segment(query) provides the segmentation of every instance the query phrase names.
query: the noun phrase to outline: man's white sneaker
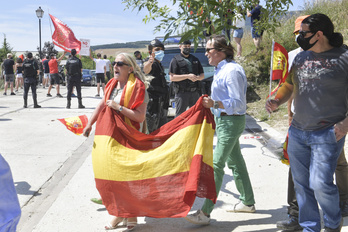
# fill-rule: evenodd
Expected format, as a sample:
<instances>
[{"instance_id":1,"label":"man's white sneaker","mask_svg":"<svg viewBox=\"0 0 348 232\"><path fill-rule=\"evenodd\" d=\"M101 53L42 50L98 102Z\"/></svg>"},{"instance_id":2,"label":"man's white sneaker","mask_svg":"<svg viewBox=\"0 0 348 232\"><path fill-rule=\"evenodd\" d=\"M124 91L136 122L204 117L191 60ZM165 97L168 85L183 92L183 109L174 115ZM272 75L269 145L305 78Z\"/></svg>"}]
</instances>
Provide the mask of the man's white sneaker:
<instances>
[{"instance_id":1,"label":"man's white sneaker","mask_svg":"<svg viewBox=\"0 0 348 232\"><path fill-rule=\"evenodd\" d=\"M190 222L195 224L202 225L206 225L210 224L210 218L204 214L201 210L198 210L198 211L192 214L186 216L185 219Z\"/></svg>"},{"instance_id":2,"label":"man's white sneaker","mask_svg":"<svg viewBox=\"0 0 348 232\"><path fill-rule=\"evenodd\" d=\"M245 204L241 201L240 200L237 204L233 205L232 209L226 210L229 212L240 212L253 213L257 210L255 210L255 206L254 205L250 206L244 205Z\"/></svg>"}]
</instances>

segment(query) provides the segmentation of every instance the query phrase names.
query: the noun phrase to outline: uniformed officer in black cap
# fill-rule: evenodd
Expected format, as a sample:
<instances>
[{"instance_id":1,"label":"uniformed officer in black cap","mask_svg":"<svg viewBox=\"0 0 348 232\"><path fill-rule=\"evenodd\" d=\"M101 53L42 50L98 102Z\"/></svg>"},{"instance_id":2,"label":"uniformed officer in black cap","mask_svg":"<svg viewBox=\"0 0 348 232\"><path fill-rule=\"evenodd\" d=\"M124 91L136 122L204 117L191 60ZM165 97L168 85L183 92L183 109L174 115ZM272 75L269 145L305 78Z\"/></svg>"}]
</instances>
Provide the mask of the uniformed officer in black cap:
<instances>
[{"instance_id":1,"label":"uniformed officer in black cap","mask_svg":"<svg viewBox=\"0 0 348 232\"><path fill-rule=\"evenodd\" d=\"M164 69L161 63L164 56L164 46L162 42L157 39L153 39L148 46L150 56L148 61L144 63L143 70L145 74L148 74L154 77L150 82L147 90L149 95L149 102L147 108L147 113L146 117L147 121L148 129L150 133L163 125L167 122L167 118L169 101L169 87L166 80L165 75Z\"/></svg>"},{"instance_id":2,"label":"uniformed officer in black cap","mask_svg":"<svg viewBox=\"0 0 348 232\"><path fill-rule=\"evenodd\" d=\"M37 62L33 59L33 55L30 51L27 55L27 59L24 60L23 65L24 88L24 92L23 96L24 100L24 108L27 108L27 100L29 89L30 87L32 91L32 96L34 104L34 108L41 108L41 107L37 102L36 86L38 81L37 77L39 73L39 68Z\"/></svg>"},{"instance_id":3,"label":"uniformed officer in black cap","mask_svg":"<svg viewBox=\"0 0 348 232\"><path fill-rule=\"evenodd\" d=\"M187 107L192 107L200 97L200 81L204 79L204 73L203 68L199 60L194 55L190 54L191 46L191 41L188 40L179 45L181 53L173 57L169 67L169 71L170 79L173 83L174 93L175 91L175 97L176 117L185 111L186 111Z\"/></svg>"},{"instance_id":4,"label":"uniformed officer in black cap","mask_svg":"<svg viewBox=\"0 0 348 232\"><path fill-rule=\"evenodd\" d=\"M73 88L73 86L76 86L78 102L78 108L84 108L86 107L82 105L81 84L82 63L80 59L76 57L76 49L72 49L71 51L71 55L72 55L68 60L65 67L66 68L68 77L67 78L67 85L68 89L67 98L67 104L66 108L70 110L71 104L71 96Z\"/></svg>"}]
</instances>

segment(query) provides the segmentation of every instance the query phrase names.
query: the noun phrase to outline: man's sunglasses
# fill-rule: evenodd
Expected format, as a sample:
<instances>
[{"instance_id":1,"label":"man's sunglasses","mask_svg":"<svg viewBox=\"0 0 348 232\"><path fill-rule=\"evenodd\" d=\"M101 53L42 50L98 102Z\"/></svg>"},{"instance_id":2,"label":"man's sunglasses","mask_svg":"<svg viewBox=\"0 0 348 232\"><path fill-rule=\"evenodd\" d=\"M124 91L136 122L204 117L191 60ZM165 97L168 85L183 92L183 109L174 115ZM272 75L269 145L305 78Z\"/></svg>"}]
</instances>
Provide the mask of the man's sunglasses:
<instances>
[{"instance_id":1,"label":"man's sunglasses","mask_svg":"<svg viewBox=\"0 0 348 232\"><path fill-rule=\"evenodd\" d=\"M216 48L206 48L206 53L209 53L211 51L209 50L214 50Z\"/></svg>"},{"instance_id":2,"label":"man's sunglasses","mask_svg":"<svg viewBox=\"0 0 348 232\"><path fill-rule=\"evenodd\" d=\"M118 65L116 66L122 67L124 65L130 66L129 65L121 61L115 62L116 61L112 62L112 66Z\"/></svg>"},{"instance_id":3,"label":"man's sunglasses","mask_svg":"<svg viewBox=\"0 0 348 232\"><path fill-rule=\"evenodd\" d=\"M298 33L303 37L304 37L308 34L306 33L313 33L313 34L316 32L308 31L299 31Z\"/></svg>"}]
</instances>

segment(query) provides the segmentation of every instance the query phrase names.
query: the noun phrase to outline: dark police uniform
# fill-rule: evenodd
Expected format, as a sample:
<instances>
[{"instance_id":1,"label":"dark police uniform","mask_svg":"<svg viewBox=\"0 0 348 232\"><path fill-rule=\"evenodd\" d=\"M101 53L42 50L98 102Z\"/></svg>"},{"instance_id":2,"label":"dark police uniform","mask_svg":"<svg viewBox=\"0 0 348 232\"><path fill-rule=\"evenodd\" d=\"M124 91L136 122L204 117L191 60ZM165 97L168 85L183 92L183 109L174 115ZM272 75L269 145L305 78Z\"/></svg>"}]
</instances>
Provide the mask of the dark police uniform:
<instances>
[{"instance_id":1,"label":"dark police uniform","mask_svg":"<svg viewBox=\"0 0 348 232\"><path fill-rule=\"evenodd\" d=\"M169 88L166 81L164 69L161 63L156 60L153 61L151 72L148 74L154 77L151 81L149 86L147 90L149 95L149 102L147 106L147 111L146 116L148 129L150 133L163 125L167 122L167 117L169 101Z\"/></svg>"},{"instance_id":2,"label":"dark police uniform","mask_svg":"<svg viewBox=\"0 0 348 232\"><path fill-rule=\"evenodd\" d=\"M67 96L68 104L67 108L70 108L71 97L73 86L76 86L77 94L78 101L79 103L79 108L85 108L80 106L82 106L81 84L81 80L82 76L81 75L82 63L80 59L75 56L71 56L73 57L69 58L66 64L65 69L66 67L68 77L67 78L67 83L68 91Z\"/></svg>"},{"instance_id":3,"label":"dark police uniform","mask_svg":"<svg viewBox=\"0 0 348 232\"><path fill-rule=\"evenodd\" d=\"M192 82L191 80L186 79L181 81L176 82L172 82L175 94L176 117L185 111L188 107L192 107L200 97L201 81ZM192 73L196 75L200 75L200 74L204 73L203 68L199 60L194 56L190 54L186 59L181 53L173 57L169 67L169 72L177 75L188 74Z\"/></svg>"},{"instance_id":4,"label":"dark police uniform","mask_svg":"<svg viewBox=\"0 0 348 232\"><path fill-rule=\"evenodd\" d=\"M36 63L34 59L25 59L23 63L23 68L24 88L24 92L23 96L24 100L24 106L26 109L27 105L27 101L29 89L30 87L32 91L33 102L34 100L34 105L35 109L40 107L37 103L36 84L37 86L37 71L39 68L37 62Z\"/></svg>"}]
</instances>

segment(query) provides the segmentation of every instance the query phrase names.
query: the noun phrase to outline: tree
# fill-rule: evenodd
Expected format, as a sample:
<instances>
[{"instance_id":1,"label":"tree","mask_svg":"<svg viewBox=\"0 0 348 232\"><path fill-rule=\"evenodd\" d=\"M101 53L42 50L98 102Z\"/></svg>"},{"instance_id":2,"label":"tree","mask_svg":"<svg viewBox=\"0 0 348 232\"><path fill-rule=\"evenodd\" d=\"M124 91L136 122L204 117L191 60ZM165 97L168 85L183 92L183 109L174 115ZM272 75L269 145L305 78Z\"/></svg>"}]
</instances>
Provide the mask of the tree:
<instances>
[{"instance_id":1,"label":"tree","mask_svg":"<svg viewBox=\"0 0 348 232\"><path fill-rule=\"evenodd\" d=\"M11 45L8 43L7 42L6 38L6 34L4 34L4 40L1 48L0 49L0 63L4 61L3 60L7 59L7 55L8 53L12 53L13 48L9 46Z\"/></svg>"},{"instance_id":2,"label":"tree","mask_svg":"<svg viewBox=\"0 0 348 232\"><path fill-rule=\"evenodd\" d=\"M159 0L124 0L121 2L126 5L125 9L138 10L136 11L147 10L148 13L142 21L146 23L152 20L158 20L161 22L155 28L155 32L165 30L165 40L171 35L175 35L182 28L188 27L188 29L183 32L181 40L193 39L196 47L199 42L199 38L204 38L203 31L207 29L209 33L214 28L214 34L220 34L224 28L229 29L235 28L224 19L232 19L236 16L231 12L236 12L239 5L244 9L250 9L256 0L180 0L171 0L172 5L177 6L177 11L173 13L173 7L167 6L159 7ZM278 19L286 13L290 4L292 4L291 0L268 0L262 10L262 16L260 20L257 24L260 30L265 30L274 31L276 27L280 26ZM204 22L207 19L211 19L211 26L205 25Z\"/></svg>"},{"instance_id":3,"label":"tree","mask_svg":"<svg viewBox=\"0 0 348 232\"><path fill-rule=\"evenodd\" d=\"M44 57L48 55L49 57L50 55L50 54L54 53L56 56L58 53L58 52L55 48L54 44L52 42L48 41L46 42L45 42L43 47L42 50L42 57ZM40 50L38 46L37 48L38 52Z\"/></svg>"}]
</instances>

